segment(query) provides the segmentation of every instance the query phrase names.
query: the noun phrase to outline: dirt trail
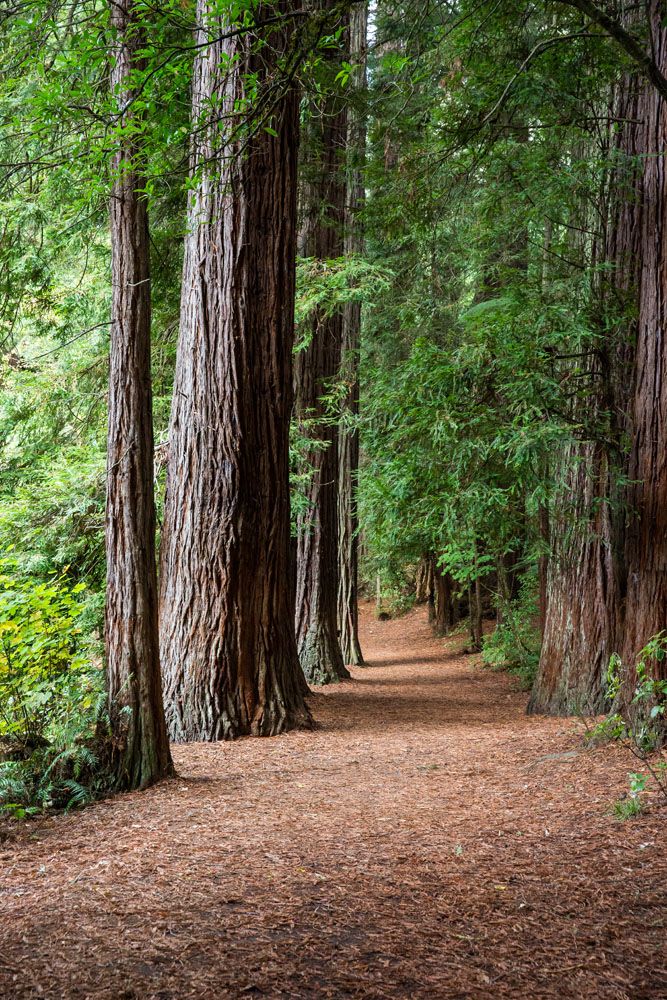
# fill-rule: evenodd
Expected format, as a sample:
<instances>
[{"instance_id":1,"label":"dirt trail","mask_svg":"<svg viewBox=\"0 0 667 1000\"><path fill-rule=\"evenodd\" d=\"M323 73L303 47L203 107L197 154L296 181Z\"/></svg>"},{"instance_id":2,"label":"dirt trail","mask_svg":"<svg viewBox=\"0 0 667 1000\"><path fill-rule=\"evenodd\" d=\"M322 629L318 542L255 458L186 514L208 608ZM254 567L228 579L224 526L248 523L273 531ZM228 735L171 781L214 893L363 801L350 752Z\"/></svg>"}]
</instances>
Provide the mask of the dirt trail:
<instances>
[{"instance_id":1,"label":"dirt trail","mask_svg":"<svg viewBox=\"0 0 667 1000\"><path fill-rule=\"evenodd\" d=\"M30 827L31 834L0 846L0 997L216 999L231 997L487 998L667 998L667 861L664 808L621 825L606 810L626 785L632 762L620 747L582 753L579 726L572 721L526 718L524 697L507 677L476 669L475 660L432 638L421 609L399 621L377 623L365 608L362 635L370 667L354 671L354 680L315 695L312 704L321 729L271 740L176 748L180 779L152 790L98 804L79 815L61 816Z\"/></svg>"}]
</instances>

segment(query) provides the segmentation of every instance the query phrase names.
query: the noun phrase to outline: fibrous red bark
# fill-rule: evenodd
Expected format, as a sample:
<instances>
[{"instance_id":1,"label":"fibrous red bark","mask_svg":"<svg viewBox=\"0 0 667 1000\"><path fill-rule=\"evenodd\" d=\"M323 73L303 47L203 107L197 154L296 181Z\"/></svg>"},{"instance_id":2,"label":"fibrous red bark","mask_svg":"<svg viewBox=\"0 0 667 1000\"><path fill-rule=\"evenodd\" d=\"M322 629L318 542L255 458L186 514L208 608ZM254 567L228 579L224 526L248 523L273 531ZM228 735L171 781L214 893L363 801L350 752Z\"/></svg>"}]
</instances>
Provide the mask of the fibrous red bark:
<instances>
[{"instance_id":1,"label":"fibrous red bark","mask_svg":"<svg viewBox=\"0 0 667 1000\"><path fill-rule=\"evenodd\" d=\"M111 22L114 33L111 87L120 108L117 148L113 160L114 181L110 204L112 263L112 294L108 423L108 449L106 523L107 584L105 633L109 707L114 747L115 780L118 787L129 789L145 787L170 774L172 769L163 711L158 636L151 370L151 306L148 215L139 166L138 133L127 109L132 93L132 77L141 66L137 53L146 41L136 21L132 0L114 0L111 6Z\"/></svg>"},{"instance_id":2,"label":"fibrous red bark","mask_svg":"<svg viewBox=\"0 0 667 1000\"><path fill-rule=\"evenodd\" d=\"M170 430L170 454L161 558L161 635L167 715L173 737L178 740L215 740L250 735L270 735L309 722L293 630L294 608L290 576L289 424L292 407L292 361L295 283L298 98L290 78L294 53L292 3L260 4L253 14L257 25L270 17L272 27L239 33L202 0L198 3L199 49L194 68L193 101L195 186L190 201L183 278L180 336ZM250 99L249 86L256 90L251 120L237 113Z\"/></svg>"},{"instance_id":3,"label":"fibrous red bark","mask_svg":"<svg viewBox=\"0 0 667 1000\"><path fill-rule=\"evenodd\" d=\"M650 86L636 76L626 75L619 84L614 102L614 117L622 126L613 129L609 155L613 166L609 183L606 224L595 248L601 269L597 279L598 310L601 316L616 316L595 339L588 366L591 388L575 418L595 434L584 441L574 442L563 456L564 486L551 517L552 554L549 560L545 623L540 664L528 710L554 714L597 713L605 708L607 696L605 675L611 654L623 644L626 573L624 553L625 513L621 482L627 472L627 458L623 452L623 440L633 435L627 417L636 330L635 316L638 287L638 264L645 252L641 240L644 192L642 157L654 144L645 108Z\"/></svg>"},{"instance_id":4,"label":"fibrous red bark","mask_svg":"<svg viewBox=\"0 0 667 1000\"><path fill-rule=\"evenodd\" d=\"M339 433L339 478L338 511L339 547L338 621L340 643L345 664L360 665L364 663L358 635L358 538L357 485L359 465L359 433L357 422L359 411L359 359L362 311L361 302L346 303L343 313L341 353L341 373L349 387ZM345 221L345 254L361 254L364 248L363 228L359 215L365 200L363 174L366 138L364 109L353 105L348 111L347 140L347 181ZM350 61L355 68L352 82L357 98L365 91L368 6L366 1L353 6L350 16Z\"/></svg>"},{"instance_id":5,"label":"fibrous red bark","mask_svg":"<svg viewBox=\"0 0 667 1000\"><path fill-rule=\"evenodd\" d=\"M647 140L643 161L640 269L638 286L639 298L632 404L630 409L632 442L628 474L628 521L625 550L626 589L622 659L628 670L622 692L623 707L629 712L636 677L634 667L639 652L651 637L667 628L667 172L665 161L667 142L667 103L654 87L645 87L641 108L643 127ZM667 29L663 4L654 0L650 5L653 59L662 73L667 72ZM667 665L663 662L654 664L656 676L667 680Z\"/></svg>"},{"instance_id":6,"label":"fibrous red bark","mask_svg":"<svg viewBox=\"0 0 667 1000\"><path fill-rule=\"evenodd\" d=\"M338 429L325 399L340 371L343 317L340 308L329 315L318 310L313 318L309 342L295 357L296 413L305 435L314 438L314 446L308 450L307 458L311 471L308 489L308 511L298 519L296 607L296 633L300 662L307 680L316 684L326 684L348 677L338 636ZM301 256L324 261L341 257L344 251L344 226L346 197L344 159L347 130L345 103L339 95L335 94L310 107L302 163L302 215L299 246ZM324 0L319 6L323 12L336 7L330 0ZM328 62L336 63L336 50L328 52Z\"/></svg>"},{"instance_id":7,"label":"fibrous red bark","mask_svg":"<svg viewBox=\"0 0 667 1000\"><path fill-rule=\"evenodd\" d=\"M436 596L436 613L434 627L437 636L446 636L454 626L456 619L454 603L454 590L453 581L450 574L441 570L440 566L434 565L434 581Z\"/></svg>"}]
</instances>

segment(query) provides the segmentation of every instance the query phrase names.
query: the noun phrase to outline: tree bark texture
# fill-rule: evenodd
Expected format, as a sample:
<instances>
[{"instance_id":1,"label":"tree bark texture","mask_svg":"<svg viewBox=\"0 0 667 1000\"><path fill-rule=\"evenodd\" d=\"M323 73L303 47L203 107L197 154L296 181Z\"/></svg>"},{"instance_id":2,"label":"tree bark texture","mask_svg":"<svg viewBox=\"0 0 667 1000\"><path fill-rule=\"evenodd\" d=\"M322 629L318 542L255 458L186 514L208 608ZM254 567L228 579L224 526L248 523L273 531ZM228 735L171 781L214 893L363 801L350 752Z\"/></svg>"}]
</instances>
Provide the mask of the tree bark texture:
<instances>
[{"instance_id":1,"label":"tree bark texture","mask_svg":"<svg viewBox=\"0 0 667 1000\"><path fill-rule=\"evenodd\" d=\"M156 565L151 368L151 305L148 214L138 162L138 140L131 134L129 114L122 112L113 166L114 180L110 203L112 286L106 515L106 549L107 571L105 637L110 719L113 737L116 786L126 789L143 788L170 774L172 767L163 710L158 635L158 609ZM132 96L132 76L141 66L136 54L146 42L135 21L132 0L114 0L110 8L113 33L111 87L121 109Z\"/></svg>"},{"instance_id":2,"label":"tree bark texture","mask_svg":"<svg viewBox=\"0 0 667 1000\"><path fill-rule=\"evenodd\" d=\"M427 552L421 556L416 572L415 587L415 600L417 604L422 604L427 602L429 595L433 590L433 564L431 554Z\"/></svg>"},{"instance_id":3,"label":"tree bark texture","mask_svg":"<svg viewBox=\"0 0 667 1000\"><path fill-rule=\"evenodd\" d=\"M621 653L627 672L622 690L622 709L629 711L636 679L634 667L639 652L652 636L667 628L667 172L665 160L667 145L667 103L654 87L644 87L640 111L646 141L643 168L639 299L633 397L631 407L632 442L629 465L628 514L625 554L626 586L623 641ZM662 74L667 71L667 33L664 4L654 1L649 5L654 59ZM656 676L667 680L667 664L655 664Z\"/></svg>"},{"instance_id":4,"label":"tree bark texture","mask_svg":"<svg viewBox=\"0 0 667 1000\"><path fill-rule=\"evenodd\" d=\"M298 96L289 78L294 45L289 19L264 31L261 46L254 32L224 38L229 25L210 13L206 0L198 4L199 49L194 68L193 99L195 187L190 199L183 277L180 335L170 429L170 452L161 559L161 635L168 723L174 739L211 741L248 735L268 736L309 722L293 630L294 612L290 564L289 428L292 405L292 361L295 288ZM235 110L246 103L248 79L257 85L250 128ZM258 6L255 19L293 11L290 2Z\"/></svg>"},{"instance_id":5,"label":"tree bark texture","mask_svg":"<svg viewBox=\"0 0 667 1000\"><path fill-rule=\"evenodd\" d=\"M434 629L437 636L447 636L455 623L455 616L453 596L453 582L449 573L443 572L436 564L434 574L434 578L436 594L436 613Z\"/></svg>"},{"instance_id":6,"label":"tree bark texture","mask_svg":"<svg viewBox=\"0 0 667 1000\"><path fill-rule=\"evenodd\" d=\"M483 615L481 581L479 575L469 587L469 614L470 652L481 652L483 643Z\"/></svg>"},{"instance_id":7,"label":"tree bark texture","mask_svg":"<svg viewBox=\"0 0 667 1000\"><path fill-rule=\"evenodd\" d=\"M643 253L641 242L644 190L641 161L652 142L645 113L648 85L635 76L626 76L619 86L614 105L614 117L623 123L613 134L609 155L614 163L608 187L606 225L594 248L596 260L606 266L597 280L598 312L601 317L617 312L613 326L606 322L594 344L588 368L592 388L584 403L588 411L574 416L598 432L587 440L573 443L564 454L565 485L551 515L552 552L549 558L544 633L540 663L528 710L553 714L599 713L607 706L605 676L610 657L622 641L625 582L624 547L625 520L624 501L619 481L628 468L621 441L631 432L627 418L632 371L639 261Z\"/></svg>"},{"instance_id":8,"label":"tree bark texture","mask_svg":"<svg viewBox=\"0 0 667 1000\"><path fill-rule=\"evenodd\" d=\"M612 531L609 499L612 489L606 455L602 447L590 443L574 445L566 454L564 460L569 466L566 489L567 500L561 499L554 515L554 548L548 563L546 613L539 669L529 703L529 711L551 714L596 714L603 709L605 697L604 674L615 643L618 605L617 582L611 545Z\"/></svg>"},{"instance_id":9,"label":"tree bark texture","mask_svg":"<svg viewBox=\"0 0 667 1000\"><path fill-rule=\"evenodd\" d=\"M348 302L343 309L341 374L349 388L339 431L339 469L338 524L339 539L338 622L341 649L345 664L360 665L364 663L358 635L358 529L357 487L359 464L359 432L357 423L359 411L359 358L362 311L361 302ZM347 181L345 221L345 254L362 254L364 249L363 227L359 215L365 200L363 172L365 157L366 134L364 109L353 103L348 112L347 135ZM364 95L366 86L366 64L368 3L362 2L352 7L350 18L350 61L356 68L352 81L353 93L358 98Z\"/></svg>"},{"instance_id":10,"label":"tree bark texture","mask_svg":"<svg viewBox=\"0 0 667 1000\"><path fill-rule=\"evenodd\" d=\"M539 600L539 613L540 633L543 642L544 638L547 617L548 599L548 585L549 551L551 540L549 509L547 503L540 503L538 513L538 526L539 536L542 547L538 562Z\"/></svg>"},{"instance_id":11,"label":"tree bark texture","mask_svg":"<svg viewBox=\"0 0 667 1000\"><path fill-rule=\"evenodd\" d=\"M313 319L308 346L297 353L295 363L296 412L303 434L315 440L315 446L306 452L311 474L308 490L308 512L298 518L296 613L295 622L299 657L307 682L315 684L327 684L348 677L338 635L338 427L325 399L340 371L343 319L342 310L329 315L318 312ZM301 167L301 192L302 214L299 244L300 255L322 261L341 257L344 252L344 230L346 195L344 161L347 132L345 105L341 97L335 94L310 107ZM332 51L328 58L332 67L338 62L338 53ZM332 4L327 0L320 7L325 10Z\"/></svg>"}]
</instances>

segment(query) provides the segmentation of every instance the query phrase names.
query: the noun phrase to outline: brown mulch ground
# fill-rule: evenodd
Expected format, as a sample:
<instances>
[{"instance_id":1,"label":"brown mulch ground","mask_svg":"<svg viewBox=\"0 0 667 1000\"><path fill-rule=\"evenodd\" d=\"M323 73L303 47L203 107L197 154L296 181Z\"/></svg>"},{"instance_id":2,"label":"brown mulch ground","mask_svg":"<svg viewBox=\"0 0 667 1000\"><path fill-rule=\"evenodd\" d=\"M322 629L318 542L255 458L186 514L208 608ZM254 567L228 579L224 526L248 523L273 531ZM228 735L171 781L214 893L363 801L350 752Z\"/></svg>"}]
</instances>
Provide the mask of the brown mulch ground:
<instances>
[{"instance_id":1,"label":"brown mulch ground","mask_svg":"<svg viewBox=\"0 0 667 1000\"><path fill-rule=\"evenodd\" d=\"M664 807L621 824L607 812L636 764L621 746L584 751L578 722L525 717L525 699L508 677L483 671L449 644L431 638L422 609L399 621L379 623L364 609L363 639L370 667L354 671L354 680L317 694L312 701L320 730L228 745L195 745L175 750L181 778L153 790L100 803L83 812L30 824L13 840L0 844L0 996L16 998L222 998L251 996L313 998L605 998L643 1000L667 998L667 860Z\"/></svg>"}]
</instances>

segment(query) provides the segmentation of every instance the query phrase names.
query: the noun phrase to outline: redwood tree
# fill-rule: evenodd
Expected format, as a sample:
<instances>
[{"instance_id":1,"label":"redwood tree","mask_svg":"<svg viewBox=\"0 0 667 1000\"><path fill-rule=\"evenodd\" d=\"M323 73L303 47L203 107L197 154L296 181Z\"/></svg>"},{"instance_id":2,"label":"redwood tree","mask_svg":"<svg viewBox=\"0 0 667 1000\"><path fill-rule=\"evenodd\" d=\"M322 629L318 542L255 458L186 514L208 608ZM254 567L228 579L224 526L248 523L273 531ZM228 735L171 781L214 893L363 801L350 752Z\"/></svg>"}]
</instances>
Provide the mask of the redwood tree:
<instances>
[{"instance_id":1,"label":"redwood tree","mask_svg":"<svg viewBox=\"0 0 667 1000\"><path fill-rule=\"evenodd\" d=\"M180 334L170 431L170 454L161 558L161 637L168 722L175 740L215 740L250 735L271 735L309 721L293 630L294 608L290 584L289 428L292 405L292 361L295 283L298 99L293 83L295 5L288 1L257 6L254 13L256 29L239 31L200 0L198 7L198 48L193 83L194 171L184 263ZM253 89L253 113L241 120L237 108L246 107Z\"/></svg>"},{"instance_id":2,"label":"redwood tree","mask_svg":"<svg viewBox=\"0 0 667 1000\"><path fill-rule=\"evenodd\" d=\"M313 319L307 346L297 353L295 367L296 413L304 432L315 440L307 455L311 473L308 489L308 511L298 520L296 603L296 633L300 662L307 680L316 684L324 684L348 677L337 633L338 561L338 429L328 410L326 396L340 371L343 322L342 310L330 314L317 311ZM300 255L322 261L341 257L344 252L344 228L346 197L344 158L347 133L345 104L340 94L333 93L321 102L310 106L302 163ZM338 60L336 50L330 50L324 64L334 68ZM324 11L338 6L327 1L318 5Z\"/></svg>"},{"instance_id":3,"label":"redwood tree","mask_svg":"<svg viewBox=\"0 0 667 1000\"><path fill-rule=\"evenodd\" d=\"M667 140L667 100L655 86L645 85L639 111L646 140L642 164L640 254L637 335L631 408L631 449L628 474L628 526L625 549L626 589L622 658L628 670L622 694L623 709L629 710L636 678L634 668L638 653L651 637L667 627L667 246L665 240L665 221L667 217L667 174L664 157ZM667 74L667 29L663 3L652 0L649 9L653 61L662 75ZM667 679L667 667L663 661L654 665L660 679Z\"/></svg>"},{"instance_id":4,"label":"redwood tree","mask_svg":"<svg viewBox=\"0 0 667 1000\"><path fill-rule=\"evenodd\" d=\"M151 314L148 213L140 169L137 121L132 119L133 77L142 67L137 53L145 44L144 34L137 22L133 0L115 0L111 5L111 23L114 33L111 87L120 110L113 167L114 181L110 204L112 263L112 297L109 392L106 527L107 582L106 603L106 654L110 710L117 786L124 788L142 788L172 772L162 701L158 633L154 491L150 332Z\"/></svg>"},{"instance_id":5,"label":"redwood tree","mask_svg":"<svg viewBox=\"0 0 667 1000\"><path fill-rule=\"evenodd\" d=\"M652 408L662 394L660 344L662 290L660 216L664 206L661 148L664 110L661 96L641 74L626 74L618 85L614 105L613 164L604 232L597 260L603 267L598 282L600 316L616 316L612 325L608 317L589 357L588 368L593 388L585 402L588 412L576 415L593 433L588 440L572 446L566 460L571 468L565 483L571 500L555 510L553 527L554 551L550 561L546 617L540 666L531 698L530 710L562 713L602 711L606 702L605 674L611 654L620 650L629 665L645 641L667 624L666 590L661 588L660 478L659 417L655 424ZM656 54L664 60L664 31L656 20ZM621 482L627 478L635 482L625 493ZM623 443L631 441L629 460ZM624 688L629 692L634 686L630 678Z\"/></svg>"},{"instance_id":6,"label":"redwood tree","mask_svg":"<svg viewBox=\"0 0 667 1000\"><path fill-rule=\"evenodd\" d=\"M358 633L358 541L357 482L359 463L359 432L356 422L359 412L359 356L361 332L361 302L354 301L346 304L343 312L341 372L349 387L339 434L339 479L338 512L339 548L338 618L340 643L345 663L356 665L364 664ZM353 80L357 102L352 104L348 112L347 157L348 161L345 224L345 253L362 254L364 249L363 231L359 213L365 198L363 171L366 144L365 109L358 102L365 92L368 4L364 2L354 5L350 15L350 61L355 68Z\"/></svg>"}]
</instances>

